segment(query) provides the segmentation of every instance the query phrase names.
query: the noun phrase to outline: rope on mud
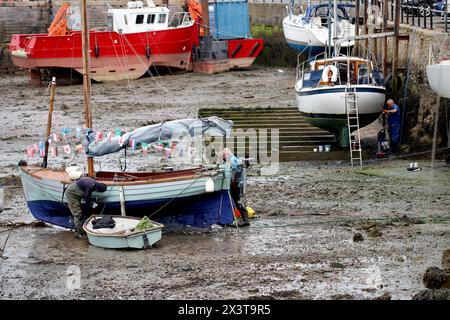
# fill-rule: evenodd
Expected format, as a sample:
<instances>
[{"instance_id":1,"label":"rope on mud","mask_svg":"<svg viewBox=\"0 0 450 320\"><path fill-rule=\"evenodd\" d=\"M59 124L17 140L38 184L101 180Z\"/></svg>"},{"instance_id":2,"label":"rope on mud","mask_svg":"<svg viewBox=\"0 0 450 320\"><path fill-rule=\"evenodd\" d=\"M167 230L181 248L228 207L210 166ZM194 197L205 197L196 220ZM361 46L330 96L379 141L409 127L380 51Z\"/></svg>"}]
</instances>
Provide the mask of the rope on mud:
<instances>
[{"instance_id":1,"label":"rope on mud","mask_svg":"<svg viewBox=\"0 0 450 320\"><path fill-rule=\"evenodd\" d=\"M372 163L380 161L397 160L395 159L405 158L411 156L420 155L429 153L433 152L433 149L429 149L429 150L422 151L420 152L410 153L394 156L388 158L372 159L364 161L366 163ZM434 150L436 151L450 150L450 147L441 147L443 148L438 148Z\"/></svg>"},{"instance_id":2,"label":"rope on mud","mask_svg":"<svg viewBox=\"0 0 450 320\"><path fill-rule=\"evenodd\" d=\"M321 225L335 223L354 223L375 221L376 222L408 222L412 224L421 224L420 220L424 221L425 220L432 222L443 222L450 221L450 216L442 217L443 216L433 217L430 215L428 216L402 217L395 218L391 217L377 218L365 218L343 219L337 220L317 221L300 223L277 225L267 226L252 226L252 229L256 228L259 229L278 228L297 227L313 225Z\"/></svg>"}]
</instances>

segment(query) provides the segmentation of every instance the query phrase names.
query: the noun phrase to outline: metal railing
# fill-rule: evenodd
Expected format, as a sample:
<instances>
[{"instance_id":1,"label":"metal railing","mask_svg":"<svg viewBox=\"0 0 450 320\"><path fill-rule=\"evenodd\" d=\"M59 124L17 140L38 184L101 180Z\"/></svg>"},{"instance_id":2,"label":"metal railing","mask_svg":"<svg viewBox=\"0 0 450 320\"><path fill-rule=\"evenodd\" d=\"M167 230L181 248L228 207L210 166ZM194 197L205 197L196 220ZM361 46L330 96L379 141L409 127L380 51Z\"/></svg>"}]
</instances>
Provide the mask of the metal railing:
<instances>
[{"instance_id":1,"label":"metal railing","mask_svg":"<svg viewBox=\"0 0 450 320\"><path fill-rule=\"evenodd\" d=\"M412 26L416 26L425 29L443 29L444 32L448 33L448 20L450 17L449 12L447 12L447 0L446 0L442 10L437 10L433 8L422 6L416 6L404 4L400 5L400 22L404 24L408 24ZM395 5L395 2L391 0L390 9L390 17L392 21L393 19Z\"/></svg>"}]
</instances>

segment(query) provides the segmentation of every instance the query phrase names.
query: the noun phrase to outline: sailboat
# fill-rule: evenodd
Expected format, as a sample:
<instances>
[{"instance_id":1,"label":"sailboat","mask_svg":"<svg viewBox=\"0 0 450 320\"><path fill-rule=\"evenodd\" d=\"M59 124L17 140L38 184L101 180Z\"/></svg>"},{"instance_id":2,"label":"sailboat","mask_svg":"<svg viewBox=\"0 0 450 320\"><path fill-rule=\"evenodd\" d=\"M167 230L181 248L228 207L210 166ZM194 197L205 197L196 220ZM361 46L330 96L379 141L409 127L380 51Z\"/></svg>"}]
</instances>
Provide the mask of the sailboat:
<instances>
[{"instance_id":1,"label":"sailboat","mask_svg":"<svg viewBox=\"0 0 450 320\"><path fill-rule=\"evenodd\" d=\"M426 68L428 81L432 90L438 94L438 96L445 98L450 98L450 86L448 80L450 76L450 60L448 57L448 46L440 45L442 46L435 46L431 45L429 55L430 56L428 65ZM436 47L436 53L434 52L433 47Z\"/></svg>"},{"instance_id":2,"label":"sailboat","mask_svg":"<svg viewBox=\"0 0 450 320\"><path fill-rule=\"evenodd\" d=\"M89 38L86 15L86 0L82 0L82 35L84 108L86 129L85 148L87 156L87 175L107 185L107 191L100 194L94 192L92 196L99 205L102 213L138 216L147 216L164 223L166 227L183 227L187 225L208 229L212 224L231 224L234 218L232 200L229 193L230 181L230 164L220 165L200 166L183 170L156 172L118 172L94 171L94 157L118 151L128 146L132 138L149 144L157 140L188 135L192 137L204 134L228 136L234 123L217 118L175 120L140 128L112 140L95 141L92 136L93 121L90 105L90 69ZM73 182L69 173L65 170L47 168L48 145L47 144L43 165L34 165L22 164L19 169L26 201L30 211L35 218L50 224L72 229L71 214L67 206L65 191L69 184ZM52 89L47 136L50 135L54 90Z\"/></svg>"},{"instance_id":3,"label":"sailboat","mask_svg":"<svg viewBox=\"0 0 450 320\"><path fill-rule=\"evenodd\" d=\"M345 3L335 4L337 9L337 19L333 20L329 19L329 11L333 11L332 6L326 3L318 3L310 4L308 1L308 6L305 12L297 15L293 14L294 0L291 0L289 5L288 14L283 20L283 30L285 38L289 46L297 51L309 53L310 56L314 56L324 52L327 46L334 46L334 41L329 36L329 30L336 29L334 25L337 25L337 36L340 38L354 36L355 32L354 24L350 20L349 9L353 8L355 4ZM343 49L351 49L355 42L349 40L339 45Z\"/></svg>"},{"instance_id":4,"label":"sailboat","mask_svg":"<svg viewBox=\"0 0 450 320\"><path fill-rule=\"evenodd\" d=\"M334 49L334 56L331 55L332 49L328 47L328 58L312 58L310 62L303 63L298 68L297 78L295 86L297 106L307 122L318 127L332 132L336 135L341 146L346 148L349 144L346 94L350 88L355 91L358 107L359 128L366 126L376 120L381 113L384 105L386 89L381 71L374 66L371 59L352 56L340 56L336 47ZM336 22L337 10L336 0L334 0L334 17ZM334 38L336 42L340 38L334 26ZM331 38L331 28L329 32Z\"/></svg>"}]
</instances>

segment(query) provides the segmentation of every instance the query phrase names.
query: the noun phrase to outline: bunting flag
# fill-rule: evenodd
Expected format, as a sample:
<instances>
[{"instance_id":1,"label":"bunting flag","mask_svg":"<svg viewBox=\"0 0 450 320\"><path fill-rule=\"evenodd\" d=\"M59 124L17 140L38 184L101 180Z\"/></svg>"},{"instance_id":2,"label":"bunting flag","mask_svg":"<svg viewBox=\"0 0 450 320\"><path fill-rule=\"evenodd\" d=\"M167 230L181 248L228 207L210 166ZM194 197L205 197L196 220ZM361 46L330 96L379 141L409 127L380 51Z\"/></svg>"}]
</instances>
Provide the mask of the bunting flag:
<instances>
[{"instance_id":1,"label":"bunting flag","mask_svg":"<svg viewBox=\"0 0 450 320\"><path fill-rule=\"evenodd\" d=\"M26 149L26 153L28 157L33 157L35 153L35 151L34 147L29 147Z\"/></svg>"},{"instance_id":2,"label":"bunting flag","mask_svg":"<svg viewBox=\"0 0 450 320\"><path fill-rule=\"evenodd\" d=\"M118 137L122 135L121 133L122 133L120 129L115 129L114 133L116 137L117 136Z\"/></svg>"},{"instance_id":3,"label":"bunting flag","mask_svg":"<svg viewBox=\"0 0 450 320\"><path fill-rule=\"evenodd\" d=\"M60 131L61 135L62 135L64 136L69 134L71 130L71 129L66 127L66 128L61 129L61 133Z\"/></svg>"},{"instance_id":4,"label":"bunting flag","mask_svg":"<svg viewBox=\"0 0 450 320\"><path fill-rule=\"evenodd\" d=\"M143 154L147 154L148 152L148 143L143 142L141 143L142 149Z\"/></svg>"},{"instance_id":5,"label":"bunting flag","mask_svg":"<svg viewBox=\"0 0 450 320\"><path fill-rule=\"evenodd\" d=\"M112 140L114 133L111 131L107 133L107 138L110 145L112 142Z\"/></svg>"},{"instance_id":6,"label":"bunting flag","mask_svg":"<svg viewBox=\"0 0 450 320\"><path fill-rule=\"evenodd\" d=\"M102 131L98 131L95 136L95 140L98 142L102 141L103 139L103 135Z\"/></svg>"},{"instance_id":7,"label":"bunting flag","mask_svg":"<svg viewBox=\"0 0 450 320\"><path fill-rule=\"evenodd\" d=\"M45 143L41 141L39 143L39 153L41 157L44 157L45 155Z\"/></svg>"},{"instance_id":8,"label":"bunting flag","mask_svg":"<svg viewBox=\"0 0 450 320\"><path fill-rule=\"evenodd\" d=\"M33 147L35 152L39 152L39 145L38 144L34 144Z\"/></svg>"},{"instance_id":9,"label":"bunting flag","mask_svg":"<svg viewBox=\"0 0 450 320\"><path fill-rule=\"evenodd\" d=\"M170 149L166 148L164 148L164 154L166 158L170 157L171 154Z\"/></svg>"},{"instance_id":10,"label":"bunting flag","mask_svg":"<svg viewBox=\"0 0 450 320\"><path fill-rule=\"evenodd\" d=\"M77 139L78 138L82 137L81 136L81 127L77 127L76 130Z\"/></svg>"},{"instance_id":11,"label":"bunting flag","mask_svg":"<svg viewBox=\"0 0 450 320\"><path fill-rule=\"evenodd\" d=\"M135 140L134 139L130 139L129 141L131 149L134 150L136 150L136 144L137 144Z\"/></svg>"},{"instance_id":12,"label":"bunting flag","mask_svg":"<svg viewBox=\"0 0 450 320\"><path fill-rule=\"evenodd\" d=\"M50 150L52 157L57 157L58 155L58 151L57 147L51 147Z\"/></svg>"},{"instance_id":13,"label":"bunting flag","mask_svg":"<svg viewBox=\"0 0 450 320\"><path fill-rule=\"evenodd\" d=\"M64 153L69 154L69 156L71 152L71 148L69 144L68 145L64 145L63 148Z\"/></svg>"},{"instance_id":14,"label":"bunting flag","mask_svg":"<svg viewBox=\"0 0 450 320\"><path fill-rule=\"evenodd\" d=\"M121 147L123 146L124 142L123 138L121 135L118 142Z\"/></svg>"},{"instance_id":15,"label":"bunting flag","mask_svg":"<svg viewBox=\"0 0 450 320\"><path fill-rule=\"evenodd\" d=\"M80 154L83 152L83 148L81 144L76 144L75 147L77 153Z\"/></svg>"},{"instance_id":16,"label":"bunting flag","mask_svg":"<svg viewBox=\"0 0 450 320\"><path fill-rule=\"evenodd\" d=\"M58 133L54 133L53 136L53 141L58 142L60 139L60 137Z\"/></svg>"}]
</instances>

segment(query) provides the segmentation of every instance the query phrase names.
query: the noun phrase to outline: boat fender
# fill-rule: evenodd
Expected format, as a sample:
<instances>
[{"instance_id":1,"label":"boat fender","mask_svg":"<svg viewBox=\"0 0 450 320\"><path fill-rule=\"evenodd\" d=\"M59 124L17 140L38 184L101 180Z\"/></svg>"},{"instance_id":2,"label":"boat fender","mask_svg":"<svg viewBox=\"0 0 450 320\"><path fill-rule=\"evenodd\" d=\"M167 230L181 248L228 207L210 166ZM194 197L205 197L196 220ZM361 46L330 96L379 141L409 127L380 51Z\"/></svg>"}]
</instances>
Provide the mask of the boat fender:
<instances>
[{"instance_id":1,"label":"boat fender","mask_svg":"<svg viewBox=\"0 0 450 320\"><path fill-rule=\"evenodd\" d=\"M233 51L231 55L233 57L235 57L237 53L241 50L242 46L242 43L239 43L235 49Z\"/></svg>"},{"instance_id":2,"label":"boat fender","mask_svg":"<svg viewBox=\"0 0 450 320\"><path fill-rule=\"evenodd\" d=\"M210 177L206 180L205 185L205 191L208 192L214 192L214 183L211 177Z\"/></svg>"},{"instance_id":3,"label":"boat fender","mask_svg":"<svg viewBox=\"0 0 450 320\"><path fill-rule=\"evenodd\" d=\"M328 65L324 67L322 74L322 81L326 83L328 82L328 74L331 69L332 73L331 82L335 82L337 81L338 69L333 65Z\"/></svg>"},{"instance_id":4,"label":"boat fender","mask_svg":"<svg viewBox=\"0 0 450 320\"><path fill-rule=\"evenodd\" d=\"M149 45L147 45L146 48L146 55L147 59L149 59L151 55L151 50Z\"/></svg>"},{"instance_id":5,"label":"boat fender","mask_svg":"<svg viewBox=\"0 0 450 320\"><path fill-rule=\"evenodd\" d=\"M256 42L251 51L250 52L250 56L253 57L253 56L258 48L259 48L260 45L259 42Z\"/></svg>"},{"instance_id":6,"label":"boat fender","mask_svg":"<svg viewBox=\"0 0 450 320\"><path fill-rule=\"evenodd\" d=\"M96 59L97 58L99 57L99 49L98 45L95 45L94 51Z\"/></svg>"}]
</instances>

